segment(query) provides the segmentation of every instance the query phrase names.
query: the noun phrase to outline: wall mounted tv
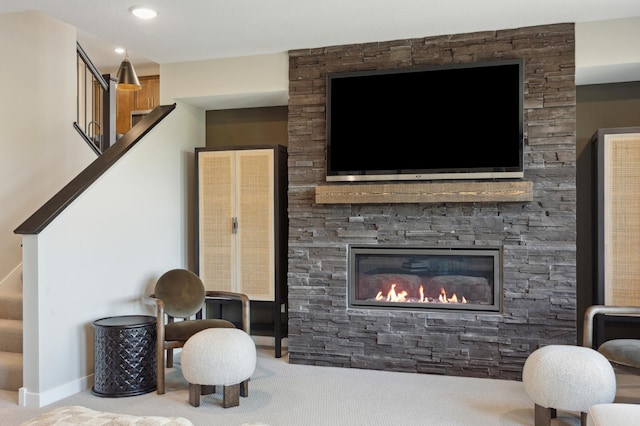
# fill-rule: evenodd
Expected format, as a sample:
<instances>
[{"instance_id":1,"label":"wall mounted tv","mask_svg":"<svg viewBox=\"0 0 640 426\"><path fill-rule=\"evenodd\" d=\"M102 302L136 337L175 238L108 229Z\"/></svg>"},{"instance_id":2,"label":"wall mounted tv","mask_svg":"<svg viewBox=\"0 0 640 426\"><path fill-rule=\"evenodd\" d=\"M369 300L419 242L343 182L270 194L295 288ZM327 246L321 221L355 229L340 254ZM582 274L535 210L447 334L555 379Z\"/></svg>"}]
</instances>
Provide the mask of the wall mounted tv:
<instances>
[{"instance_id":1,"label":"wall mounted tv","mask_svg":"<svg viewBox=\"0 0 640 426\"><path fill-rule=\"evenodd\" d=\"M443 179L494 179L523 177L523 64L521 60L497 61L437 67L358 72L329 73L327 79L327 164L326 181L436 180Z\"/></svg>"}]
</instances>

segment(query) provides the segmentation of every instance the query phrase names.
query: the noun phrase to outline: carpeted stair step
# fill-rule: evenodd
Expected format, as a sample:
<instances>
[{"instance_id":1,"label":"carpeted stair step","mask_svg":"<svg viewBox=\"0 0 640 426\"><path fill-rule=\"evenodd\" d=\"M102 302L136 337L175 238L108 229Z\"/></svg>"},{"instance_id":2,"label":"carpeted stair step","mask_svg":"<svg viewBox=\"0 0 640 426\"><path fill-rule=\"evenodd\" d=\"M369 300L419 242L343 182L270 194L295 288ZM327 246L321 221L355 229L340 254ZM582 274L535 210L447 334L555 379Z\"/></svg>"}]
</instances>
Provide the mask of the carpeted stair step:
<instances>
[{"instance_id":1,"label":"carpeted stair step","mask_svg":"<svg viewBox=\"0 0 640 426\"><path fill-rule=\"evenodd\" d=\"M23 320L23 303L22 305L23 296L21 292L0 292L0 319L4 319Z\"/></svg>"},{"instance_id":2,"label":"carpeted stair step","mask_svg":"<svg viewBox=\"0 0 640 426\"><path fill-rule=\"evenodd\" d=\"M18 391L22 385L23 357L22 353L23 347L23 324L22 320L23 316L22 303L23 296L21 292L2 292L0 295L0 389L11 391Z\"/></svg>"},{"instance_id":3,"label":"carpeted stair step","mask_svg":"<svg viewBox=\"0 0 640 426\"><path fill-rule=\"evenodd\" d=\"M17 392L22 386L23 382L22 381L23 375L22 371L23 357L21 353L7 352L0 352L0 389Z\"/></svg>"},{"instance_id":4,"label":"carpeted stair step","mask_svg":"<svg viewBox=\"0 0 640 426\"><path fill-rule=\"evenodd\" d=\"M0 352L7 352L22 353L23 349L23 320L5 319L0 318Z\"/></svg>"}]
</instances>

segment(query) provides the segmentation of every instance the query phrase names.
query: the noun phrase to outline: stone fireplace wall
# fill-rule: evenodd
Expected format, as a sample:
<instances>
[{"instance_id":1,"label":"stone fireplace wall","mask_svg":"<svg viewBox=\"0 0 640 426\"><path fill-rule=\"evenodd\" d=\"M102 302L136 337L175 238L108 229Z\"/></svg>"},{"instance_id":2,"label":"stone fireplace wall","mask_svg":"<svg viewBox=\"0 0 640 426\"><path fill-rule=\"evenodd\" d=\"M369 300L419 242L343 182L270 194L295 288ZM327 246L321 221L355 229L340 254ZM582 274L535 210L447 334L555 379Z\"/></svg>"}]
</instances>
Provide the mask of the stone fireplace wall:
<instances>
[{"instance_id":1,"label":"stone fireplace wall","mask_svg":"<svg viewBox=\"0 0 640 426\"><path fill-rule=\"evenodd\" d=\"M289 256L288 279L289 303L289 359L292 363L520 380L524 361L533 350L548 344L576 344L576 193L574 24L559 24L544 26L297 50L290 53L289 147ZM525 179L533 184L533 202L353 204L316 204L315 187L325 184L325 128L326 76L328 72L399 68L423 65L437 65L514 58L524 59ZM451 246L503 246L503 313L487 313L391 311L347 308L348 244ZM487 155L491 155L491 135L480 135L479 142L486 144ZM467 137L462 122L457 137Z\"/></svg>"}]
</instances>

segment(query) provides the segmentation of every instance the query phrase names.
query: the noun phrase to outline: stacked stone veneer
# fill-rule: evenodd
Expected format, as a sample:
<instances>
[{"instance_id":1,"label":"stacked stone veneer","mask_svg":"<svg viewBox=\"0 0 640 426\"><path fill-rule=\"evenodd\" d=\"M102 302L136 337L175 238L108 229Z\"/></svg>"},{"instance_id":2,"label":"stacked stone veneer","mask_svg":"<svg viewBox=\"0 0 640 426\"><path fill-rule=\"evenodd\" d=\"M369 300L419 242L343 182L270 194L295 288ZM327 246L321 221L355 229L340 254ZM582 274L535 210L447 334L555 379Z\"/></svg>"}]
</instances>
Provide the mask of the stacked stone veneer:
<instances>
[{"instance_id":1,"label":"stacked stone veneer","mask_svg":"<svg viewBox=\"0 0 640 426\"><path fill-rule=\"evenodd\" d=\"M289 256L288 279L289 305L289 359L291 363L512 379L520 379L525 359L534 349L547 344L576 344L576 193L574 24L544 26L290 51L289 147ZM533 182L534 201L521 203L359 204L315 204L314 192L316 186L325 184L325 137L326 77L328 72L401 68L414 66L465 63L507 58L524 59L525 180ZM445 311L407 311L347 308L347 256L349 244L452 246L502 246L504 250L503 310L500 314ZM492 155L491 135L476 135L462 123L451 134L458 138L473 137L486 146L486 155ZM438 141L428 141L429 133L423 136L433 147L429 155L436 155ZM416 109L425 106L416 98Z\"/></svg>"}]
</instances>

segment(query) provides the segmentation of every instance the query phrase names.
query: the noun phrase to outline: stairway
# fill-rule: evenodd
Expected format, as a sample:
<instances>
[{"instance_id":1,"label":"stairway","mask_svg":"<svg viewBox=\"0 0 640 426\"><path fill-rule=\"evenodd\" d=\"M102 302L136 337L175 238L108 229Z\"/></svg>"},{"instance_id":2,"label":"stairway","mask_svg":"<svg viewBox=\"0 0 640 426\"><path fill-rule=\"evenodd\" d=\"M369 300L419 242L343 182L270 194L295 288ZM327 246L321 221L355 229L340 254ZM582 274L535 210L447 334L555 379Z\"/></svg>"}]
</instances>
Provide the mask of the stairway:
<instances>
[{"instance_id":1,"label":"stairway","mask_svg":"<svg viewBox=\"0 0 640 426\"><path fill-rule=\"evenodd\" d=\"M23 351L22 292L12 291L10 292L0 292L0 390L18 391L23 382Z\"/></svg>"}]
</instances>

